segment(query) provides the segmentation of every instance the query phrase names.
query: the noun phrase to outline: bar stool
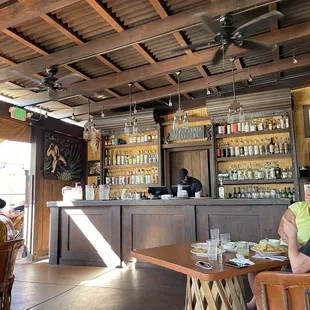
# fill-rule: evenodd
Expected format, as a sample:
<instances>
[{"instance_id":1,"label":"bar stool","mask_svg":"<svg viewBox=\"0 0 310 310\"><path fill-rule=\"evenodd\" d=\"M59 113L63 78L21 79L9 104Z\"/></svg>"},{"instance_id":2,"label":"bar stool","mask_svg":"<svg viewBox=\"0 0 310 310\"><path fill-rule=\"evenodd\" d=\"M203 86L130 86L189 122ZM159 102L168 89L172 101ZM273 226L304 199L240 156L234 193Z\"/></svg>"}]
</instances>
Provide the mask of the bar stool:
<instances>
[{"instance_id":1,"label":"bar stool","mask_svg":"<svg viewBox=\"0 0 310 310\"><path fill-rule=\"evenodd\" d=\"M24 245L24 239L17 239L15 240L8 241L0 244L0 310L9 310L11 303L11 293L14 281L14 273L13 275L16 260L19 248Z\"/></svg>"}]
</instances>

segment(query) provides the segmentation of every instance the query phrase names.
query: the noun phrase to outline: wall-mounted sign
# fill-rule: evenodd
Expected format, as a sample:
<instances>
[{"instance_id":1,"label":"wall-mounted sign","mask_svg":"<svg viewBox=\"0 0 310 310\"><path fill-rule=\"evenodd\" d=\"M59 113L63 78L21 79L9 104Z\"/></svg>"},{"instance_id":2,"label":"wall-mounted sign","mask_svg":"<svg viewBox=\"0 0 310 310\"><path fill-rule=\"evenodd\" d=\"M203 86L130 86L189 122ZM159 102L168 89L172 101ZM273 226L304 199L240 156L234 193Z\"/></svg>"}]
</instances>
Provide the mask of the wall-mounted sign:
<instances>
[{"instance_id":1,"label":"wall-mounted sign","mask_svg":"<svg viewBox=\"0 0 310 310\"><path fill-rule=\"evenodd\" d=\"M203 126L193 126L186 128L188 129L180 128L176 131L175 130L171 130L170 135L170 140L174 141L181 140L199 139L208 137L209 139L211 132L210 134L211 127L210 125L206 126L201 125Z\"/></svg>"},{"instance_id":2,"label":"wall-mounted sign","mask_svg":"<svg viewBox=\"0 0 310 310\"><path fill-rule=\"evenodd\" d=\"M9 110L11 118L16 119L21 121L25 121L26 119L26 111L23 109L16 107L10 107Z\"/></svg>"}]
</instances>

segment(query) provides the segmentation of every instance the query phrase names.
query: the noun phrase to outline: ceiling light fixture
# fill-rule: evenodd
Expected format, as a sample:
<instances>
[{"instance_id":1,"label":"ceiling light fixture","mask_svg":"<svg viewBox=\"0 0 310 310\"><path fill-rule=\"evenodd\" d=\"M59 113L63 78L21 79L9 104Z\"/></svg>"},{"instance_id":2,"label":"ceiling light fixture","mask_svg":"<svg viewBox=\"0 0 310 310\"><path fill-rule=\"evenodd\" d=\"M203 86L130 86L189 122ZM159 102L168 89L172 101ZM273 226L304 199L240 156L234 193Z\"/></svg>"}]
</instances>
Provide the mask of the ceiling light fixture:
<instances>
[{"instance_id":1,"label":"ceiling light fixture","mask_svg":"<svg viewBox=\"0 0 310 310\"><path fill-rule=\"evenodd\" d=\"M243 106L236 98L235 81L234 68L234 64L235 58L231 58L230 60L232 65L232 71L233 85L232 83L233 89L233 100L229 106L228 111L227 118L227 122L229 123L233 123L234 121L234 116L238 115L239 122L244 122L245 120L243 112Z\"/></svg>"},{"instance_id":2,"label":"ceiling light fixture","mask_svg":"<svg viewBox=\"0 0 310 310\"><path fill-rule=\"evenodd\" d=\"M129 85L128 83L129 89L129 95L130 111L129 115L125 123L124 130L124 134L128 135L131 134L137 134L138 132L137 122L137 118L136 117L132 115L132 83L130 83ZM136 113L135 111L134 113Z\"/></svg>"},{"instance_id":3,"label":"ceiling light fixture","mask_svg":"<svg viewBox=\"0 0 310 310\"><path fill-rule=\"evenodd\" d=\"M251 76L251 74L249 74L248 82L250 83L254 81L253 80Z\"/></svg>"},{"instance_id":4,"label":"ceiling light fixture","mask_svg":"<svg viewBox=\"0 0 310 310\"><path fill-rule=\"evenodd\" d=\"M186 113L181 108L181 102L180 83L180 76L181 72L179 71L177 72L176 72L178 83L177 82L178 88L178 96L179 106L177 111L175 112L174 117L173 123L172 130L176 132L180 130L179 126L179 122L182 122L182 127L183 129L187 129L188 127L188 118Z\"/></svg>"},{"instance_id":5,"label":"ceiling light fixture","mask_svg":"<svg viewBox=\"0 0 310 310\"><path fill-rule=\"evenodd\" d=\"M207 95L210 95L211 93L210 89L208 87L207 89Z\"/></svg>"},{"instance_id":6,"label":"ceiling light fixture","mask_svg":"<svg viewBox=\"0 0 310 310\"><path fill-rule=\"evenodd\" d=\"M76 117L75 116L74 112L72 112L71 119L74 120L75 120Z\"/></svg>"},{"instance_id":7,"label":"ceiling light fixture","mask_svg":"<svg viewBox=\"0 0 310 310\"><path fill-rule=\"evenodd\" d=\"M48 117L48 113L46 112L44 117L45 117L46 120Z\"/></svg>"},{"instance_id":8,"label":"ceiling light fixture","mask_svg":"<svg viewBox=\"0 0 310 310\"><path fill-rule=\"evenodd\" d=\"M170 107L172 107L173 103L172 105L171 93L170 96L170 97L168 105Z\"/></svg>"},{"instance_id":9,"label":"ceiling light fixture","mask_svg":"<svg viewBox=\"0 0 310 310\"><path fill-rule=\"evenodd\" d=\"M104 118L105 116L104 110L102 110L101 113L101 118Z\"/></svg>"},{"instance_id":10,"label":"ceiling light fixture","mask_svg":"<svg viewBox=\"0 0 310 310\"><path fill-rule=\"evenodd\" d=\"M96 133L97 131L95 127L94 118L91 114L90 116L90 101L88 96L88 120L85 124L84 126L83 137L84 140L87 141L89 140L89 130L91 134L90 139L91 140L96 139Z\"/></svg>"}]
</instances>

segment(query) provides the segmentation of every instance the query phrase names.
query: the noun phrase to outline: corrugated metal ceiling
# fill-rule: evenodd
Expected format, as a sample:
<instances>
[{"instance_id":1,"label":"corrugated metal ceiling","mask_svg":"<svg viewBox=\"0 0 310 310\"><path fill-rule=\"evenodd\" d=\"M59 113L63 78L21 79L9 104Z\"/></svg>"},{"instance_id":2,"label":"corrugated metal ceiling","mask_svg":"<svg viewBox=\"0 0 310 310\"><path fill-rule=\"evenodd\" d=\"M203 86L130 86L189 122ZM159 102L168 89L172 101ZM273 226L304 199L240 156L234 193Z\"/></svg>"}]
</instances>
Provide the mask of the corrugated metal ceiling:
<instances>
[{"instance_id":1,"label":"corrugated metal ceiling","mask_svg":"<svg viewBox=\"0 0 310 310\"><path fill-rule=\"evenodd\" d=\"M177 0L163 0L163 2L165 6L169 11L170 14L168 15L174 14L188 10L205 4L211 2L207 0L181 0L183 1Z\"/></svg>"},{"instance_id":2,"label":"corrugated metal ceiling","mask_svg":"<svg viewBox=\"0 0 310 310\"><path fill-rule=\"evenodd\" d=\"M160 76L152 79L142 81L142 84L148 89L152 89L160 87L162 87L170 85L170 84L165 78Z\"/></svg>"}]
</instances>

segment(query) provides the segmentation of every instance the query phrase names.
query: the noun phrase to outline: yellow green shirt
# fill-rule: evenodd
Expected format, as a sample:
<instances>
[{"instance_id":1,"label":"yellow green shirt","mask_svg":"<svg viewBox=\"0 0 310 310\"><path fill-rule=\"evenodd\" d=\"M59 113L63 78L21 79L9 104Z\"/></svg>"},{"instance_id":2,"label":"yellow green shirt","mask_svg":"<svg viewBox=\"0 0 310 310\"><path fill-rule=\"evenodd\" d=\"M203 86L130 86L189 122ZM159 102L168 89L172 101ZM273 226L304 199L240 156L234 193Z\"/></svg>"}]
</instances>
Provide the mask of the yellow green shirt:
<instances>
[{"instance_id":1,"label":"yellow green shirt","mask_svg":"<svg viewBox=\"0 0 310 310\"><path fill-rule=\"evenodd\" d=\"M295 221L298 229L297 237L299 243L306 243L310 238L310 216L309 211L310 203L303 201L301 202L297 202L289 206L289 208L293 213L295 217Z\"/></svg>"}]
</instances>

